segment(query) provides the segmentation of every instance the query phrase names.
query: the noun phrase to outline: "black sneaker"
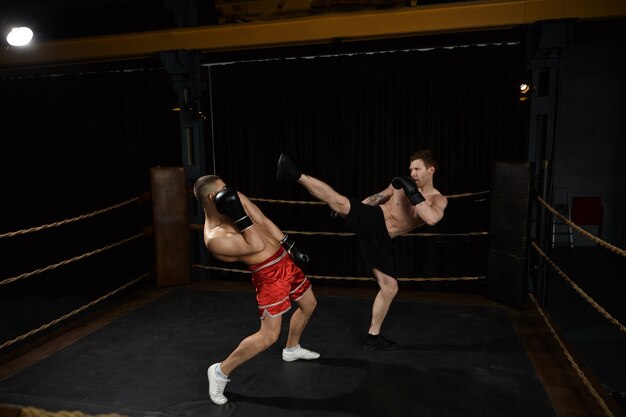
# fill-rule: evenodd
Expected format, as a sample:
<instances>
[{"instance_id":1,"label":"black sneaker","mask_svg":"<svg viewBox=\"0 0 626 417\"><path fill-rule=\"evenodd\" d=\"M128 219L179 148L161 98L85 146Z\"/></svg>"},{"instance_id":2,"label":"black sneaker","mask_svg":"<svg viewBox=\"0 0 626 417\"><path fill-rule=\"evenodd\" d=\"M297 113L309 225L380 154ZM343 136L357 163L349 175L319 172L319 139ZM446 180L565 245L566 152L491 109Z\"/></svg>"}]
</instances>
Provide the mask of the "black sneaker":
<instances>
[{"instance_id":1,"label":"black sneaker","mask_svg":"<svg viewBox=\"0 0 626 417\"><path fill-rule=\"evenodd\" d=\"M399 344L386 338L381 335L380 334L377 338L373 338L367 337L363 342L362 346L363 350L373 351L371 350L383 351L398 350Z\"/></svg>"},{"instance_id":2,"label":"black sneaker","mask_svg":"<svg viewBox=\"0 0 626 417\"><path fill-rule=\"evenodd\" d=\"M281 154L278 161L277 180L291 180L296 181L302 176L301 172L292 162L287 155Z\"/></svg>"}]
</instances>

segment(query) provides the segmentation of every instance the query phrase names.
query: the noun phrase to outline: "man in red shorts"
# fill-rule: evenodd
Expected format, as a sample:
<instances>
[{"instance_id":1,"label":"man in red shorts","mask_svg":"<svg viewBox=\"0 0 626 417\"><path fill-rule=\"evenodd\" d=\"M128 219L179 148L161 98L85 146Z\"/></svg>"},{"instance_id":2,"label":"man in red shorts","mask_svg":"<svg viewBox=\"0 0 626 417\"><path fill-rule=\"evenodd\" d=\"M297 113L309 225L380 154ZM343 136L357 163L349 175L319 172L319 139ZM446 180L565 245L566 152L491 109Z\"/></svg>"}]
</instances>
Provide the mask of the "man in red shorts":
<instances>
[{"instance_id":1,"label":"man in red shorts","mask_svg":"<svg viewBox=\"0 0 626 417\"><path fill-rule=\"evenodd\" d=\"M224 392L230 374L239 366L274 344L280 335L282 315L290 309L292 300L299 305L291 317L287 342L282 354L283 360L289 362L301 359L310 360L319 358L319 354L299 346L300 337L317 304L310 282L294 261L302 265L308 263L309 257L295 246L293 242L244 195L229 187L216 175L207 175L198 179L194 185L194 194L203 207L205 213L204 240L206 247L217 259L227 262L244 262L252 272L252 281L256 289L261 325L259 331L245 338L227 358L210 366L207 371L210 397L215 404L221 405L227 402Z\"/></svg>"}]
</instances>

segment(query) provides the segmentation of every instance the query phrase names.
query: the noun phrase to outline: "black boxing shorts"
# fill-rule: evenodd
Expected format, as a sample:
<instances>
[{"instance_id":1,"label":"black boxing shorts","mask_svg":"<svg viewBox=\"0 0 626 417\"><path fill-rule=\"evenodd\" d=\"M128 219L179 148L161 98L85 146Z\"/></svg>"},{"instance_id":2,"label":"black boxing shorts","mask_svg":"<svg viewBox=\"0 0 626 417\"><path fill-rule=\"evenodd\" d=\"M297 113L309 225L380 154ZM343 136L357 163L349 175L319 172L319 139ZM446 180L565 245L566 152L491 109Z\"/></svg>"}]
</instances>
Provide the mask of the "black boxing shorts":
<instances>
[{"instance_id":1,"label":"black boxing shorts","mask_svg":"<svg viewBox=\"0 0 626 417\"><path fill-rule=\"evenodd\" d=\"M376 268L395 279L396 277L395 261L393 247L393 242L389 235L385 224L384 215L381 207L377 206L371 206L364 204L356 199L350 198L350 211L347 216L345 224L348 229L356 234L359 240L363 257L366 264L370 269Z\"/></svg>"}]
</instances>

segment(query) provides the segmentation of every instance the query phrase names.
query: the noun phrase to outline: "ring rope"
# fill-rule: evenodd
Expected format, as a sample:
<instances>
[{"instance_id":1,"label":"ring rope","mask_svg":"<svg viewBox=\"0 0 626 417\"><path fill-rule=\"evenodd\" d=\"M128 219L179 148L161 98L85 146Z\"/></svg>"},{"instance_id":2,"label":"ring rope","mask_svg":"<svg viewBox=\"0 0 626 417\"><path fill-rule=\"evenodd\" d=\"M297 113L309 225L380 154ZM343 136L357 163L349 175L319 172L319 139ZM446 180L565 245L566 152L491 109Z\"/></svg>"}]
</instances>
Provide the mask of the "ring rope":
<instances>
[{"instance_id":1,"label":"ring rope","mask_svg":"<svg viewBox=\"0 0 626 417\"><path fill-rule=\"evenodd\" d=\"M326 203L319 201L311 201L289 200L272 199L262 198L249 198L251 201L262 202L280 203L287 204L313 205L326 205ZM490 191L486 191L474 192L470 193L466 193L444 196L449 199L478 195L481 195L490 193Z\"/></svg>"},{"instance_id":2,"label":"ring rope","mask_svg":"<svg viewBox=\"0 0 626 417\"><path fill-rule=\"evenodd\" d=\"M560 218L563 221L578 232L595 242L601 246L621 256L626 257L626 251L607 242L597 237L583 229L564 216L556 210L547 204L541 197L537 196L538 201L553 214Z\"/></svg>"},{"instance_id":3,"label":"ring rope","mask_svg":"<svg viewBox=\"0 0 626 417\"><path fill-rule=\"evenodd\" d=\"M19 409L19 417L129 417L127 416L116 413L99 414L95 415L91 414L86 414L80 411L74 410L70 410L50 411L33 407L34 406L29 406Z\"/></svg>"},{"instance_id":4,"label":"ring rope","mask_svg":"<svg viewBox=\"0 0 626 417\"><path fill-rule=\"evenodd\" d=\"M71 223L80 220L86 219L124 206L135 202L140 203L146 201L150 198L150 192L146 192L146 193L106 208L72 218L53 223L20 230L17 231L0 234L0 238L11 237L17 236L29 233L48 229Z\"/></svg>"},{"instance_id":5,"label":"ring rope","mask_svg":"<svg viewBox=\"0 0 626 417\"><path fill-rule=\"evenodd\" d=\"M568 360L591 394L600 405L603 410L608 417L614 417L614 415L598 392L592 385L584 373L574 359L561 339L558 335L539 305L533 295L529 293L529 297L535 305L539 313L555 339L560 346Z\"/></svg>"},{"instance_id":6,"label":"ring rope","mask_svg":"<svg viewBox=\"0 0 626 417\"><path fill-rule=\"evenodd\" d=\"M596 302L569 277L540 249L538 245L533 242L531 242L532 247L544 258L557 273L560 276L580 295L595 309L603 316L612 323L618 327L620 331L626 333L626 327L623 325Z\"/></svg>"},{"instance_id":7,"label":"ring rope","mask_svg":"<svg viewBox=\"0 0 626 417\"><path fill-rule=\"evenodd\" d=\"M95 250L90 252L85 253L76 257L69 259L29 272L10 278L0 281L0 285L4 285L41 273L46 272L71 263L84 259L88 257L105 251L116 247L146 235L145 231L135 235L114 243Z\"/></svg>"},{"instance_id":8,"label":"ring rope","mask_svg":"<svg viewBox=\"0 0 626 417\"><path fill-rule=\"evenodd\" d=\"M451 199L465 197L481 195L489 194L491 192L488 190L484 190L486 191L474 192L463 193L450 195L445 196L446 198ZM482 201L484 200L479 200Z\"/></svg>"},{"instance_id":9,"label":"ring rope","mask_svg":"<svg viewBox=\"0 0 626 417\"><path fill-rule=\"evenodd\" d=\"M453 237L476 236L484 236L489 235L489 232L483 231L477 231L479 232L457 233L406 233L399 236L402 237L411 237L415 236L420 237L431 237L435 236L440 237ZM284 234L303 235L311 235L334 236L342 236L340 237L354 236L356 233L346 232L333 232L317 231L319 232L302 231L284 230ZM190 224L190 229L199 231L203 231L203 225L199 224Z\"/></svg>"},{"instance_id":10,"label":"ring rope","mask_svg":"<svg viewBox=\"0 0 626 417\"><path fill-rule=\"evenodd\" d=\"M466 276L464 277L440 277L418 278L397 278L398 281L413 281L417 282L426 281L472 281L485 279L485 276L478 276L472 277ZM373 278L365 277L358 277L336 276L312 275L307 274L306 276L310 278L338 280L357 281L371 281ZM246 270L227 268L209 266L198 264L194 264L193 267L198 268L228 272L247 273L251 273L250 271Z\"/></svg>"},{"instance_id":11,"label":"ring rope","mask_svg":"<svg viewBox=\"0 0 626 417\"><path fill-rule=\"evenodd\" d=\"M259 202L266 202L277 203L288 204L311 205L326 205L326 203L319 201L309 201L287 200L282 200L262 198L248 198L252 201Z\"/></svg>"},{"instance_id":12,"label":"ring rope","mask_svg":"<svg viewBox=\"0 0 626 417\"><path fill-rule=\"evenodd\" d=\"M484 236L489 234L489 232L479 231L480 232L458 233L452 233L448 234L444 233L406 233L399 236L402 237L411 237L415 236L422 237L428 237L439 236L450 237L473 236ZM285 234L304 235L312 235L335 236L354 236L356 233L344 232L317 232L295 231L288 230L284 231Z\"/></svg>"},{"instance_id":13,"label":"ring rope","mask_svg":"<svg viewBox=\"0 0 626 417\"><path fill-rule=\"evenodd\" d=\"M48 323L43 325L36 329L34 329L27 333L5 342L0 346L0 350L13 344L29 337L75 315L100 302L114 295L148 276L152 272L152 268L137 278L110 292L89 303Z\"/></svg>"}]
</instances>

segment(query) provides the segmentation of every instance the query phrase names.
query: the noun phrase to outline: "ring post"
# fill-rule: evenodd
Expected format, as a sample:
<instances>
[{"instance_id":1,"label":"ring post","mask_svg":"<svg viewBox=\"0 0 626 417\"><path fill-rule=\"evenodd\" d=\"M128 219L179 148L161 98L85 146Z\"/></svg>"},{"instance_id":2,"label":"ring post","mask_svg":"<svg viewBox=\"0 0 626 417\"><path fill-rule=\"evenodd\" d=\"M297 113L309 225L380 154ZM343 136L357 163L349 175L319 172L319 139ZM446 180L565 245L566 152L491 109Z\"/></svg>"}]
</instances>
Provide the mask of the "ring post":
<instances>
[{"instance_id":1,"label":"ring post","mask_svg":"<svg viewBox=\"0 0 626 417\"><path fill-rule=\"evenodd\" d=\"M538 216L537 229L537 238L539 246L544 252L548 253L550 228L552 216L538 203L536 203ZM547 307L547 297L548 275L547 266L544 258L540 256L537 259L537 277L536 286L534 290L534 294L541 306ZM551 202L551 187L550 182L551 176L549 160L542 160L540 165L539 178L539 188L538 192L544 201Z\"/></svg>"},{"instance_id":2,"label":"ring post","mask_svg":"<svg viewBox=\"0 0 626 417\"><path fill-rule=\"evenodd\" d=\"M488 255L487 286L487 292L490 298L497 302L517 308L522 310L525 298L527 285L527 262L529 247L529 222L531 179L531 162L495 162L493 167L491 195L490 236Z\"/></svg>"},{"instance_id":3,"label":"ring post","mask_svg":"<svg viewBox=\"0 0 626 417\"><path fill-rule=\"evenodd\" d=\"M191 279L190 244L189 233L189 218L187 201L186 175L183 167L156 167L151 169L152 194L157 286L183 285L190 283Z\"/></svg>"}]
</instances>

